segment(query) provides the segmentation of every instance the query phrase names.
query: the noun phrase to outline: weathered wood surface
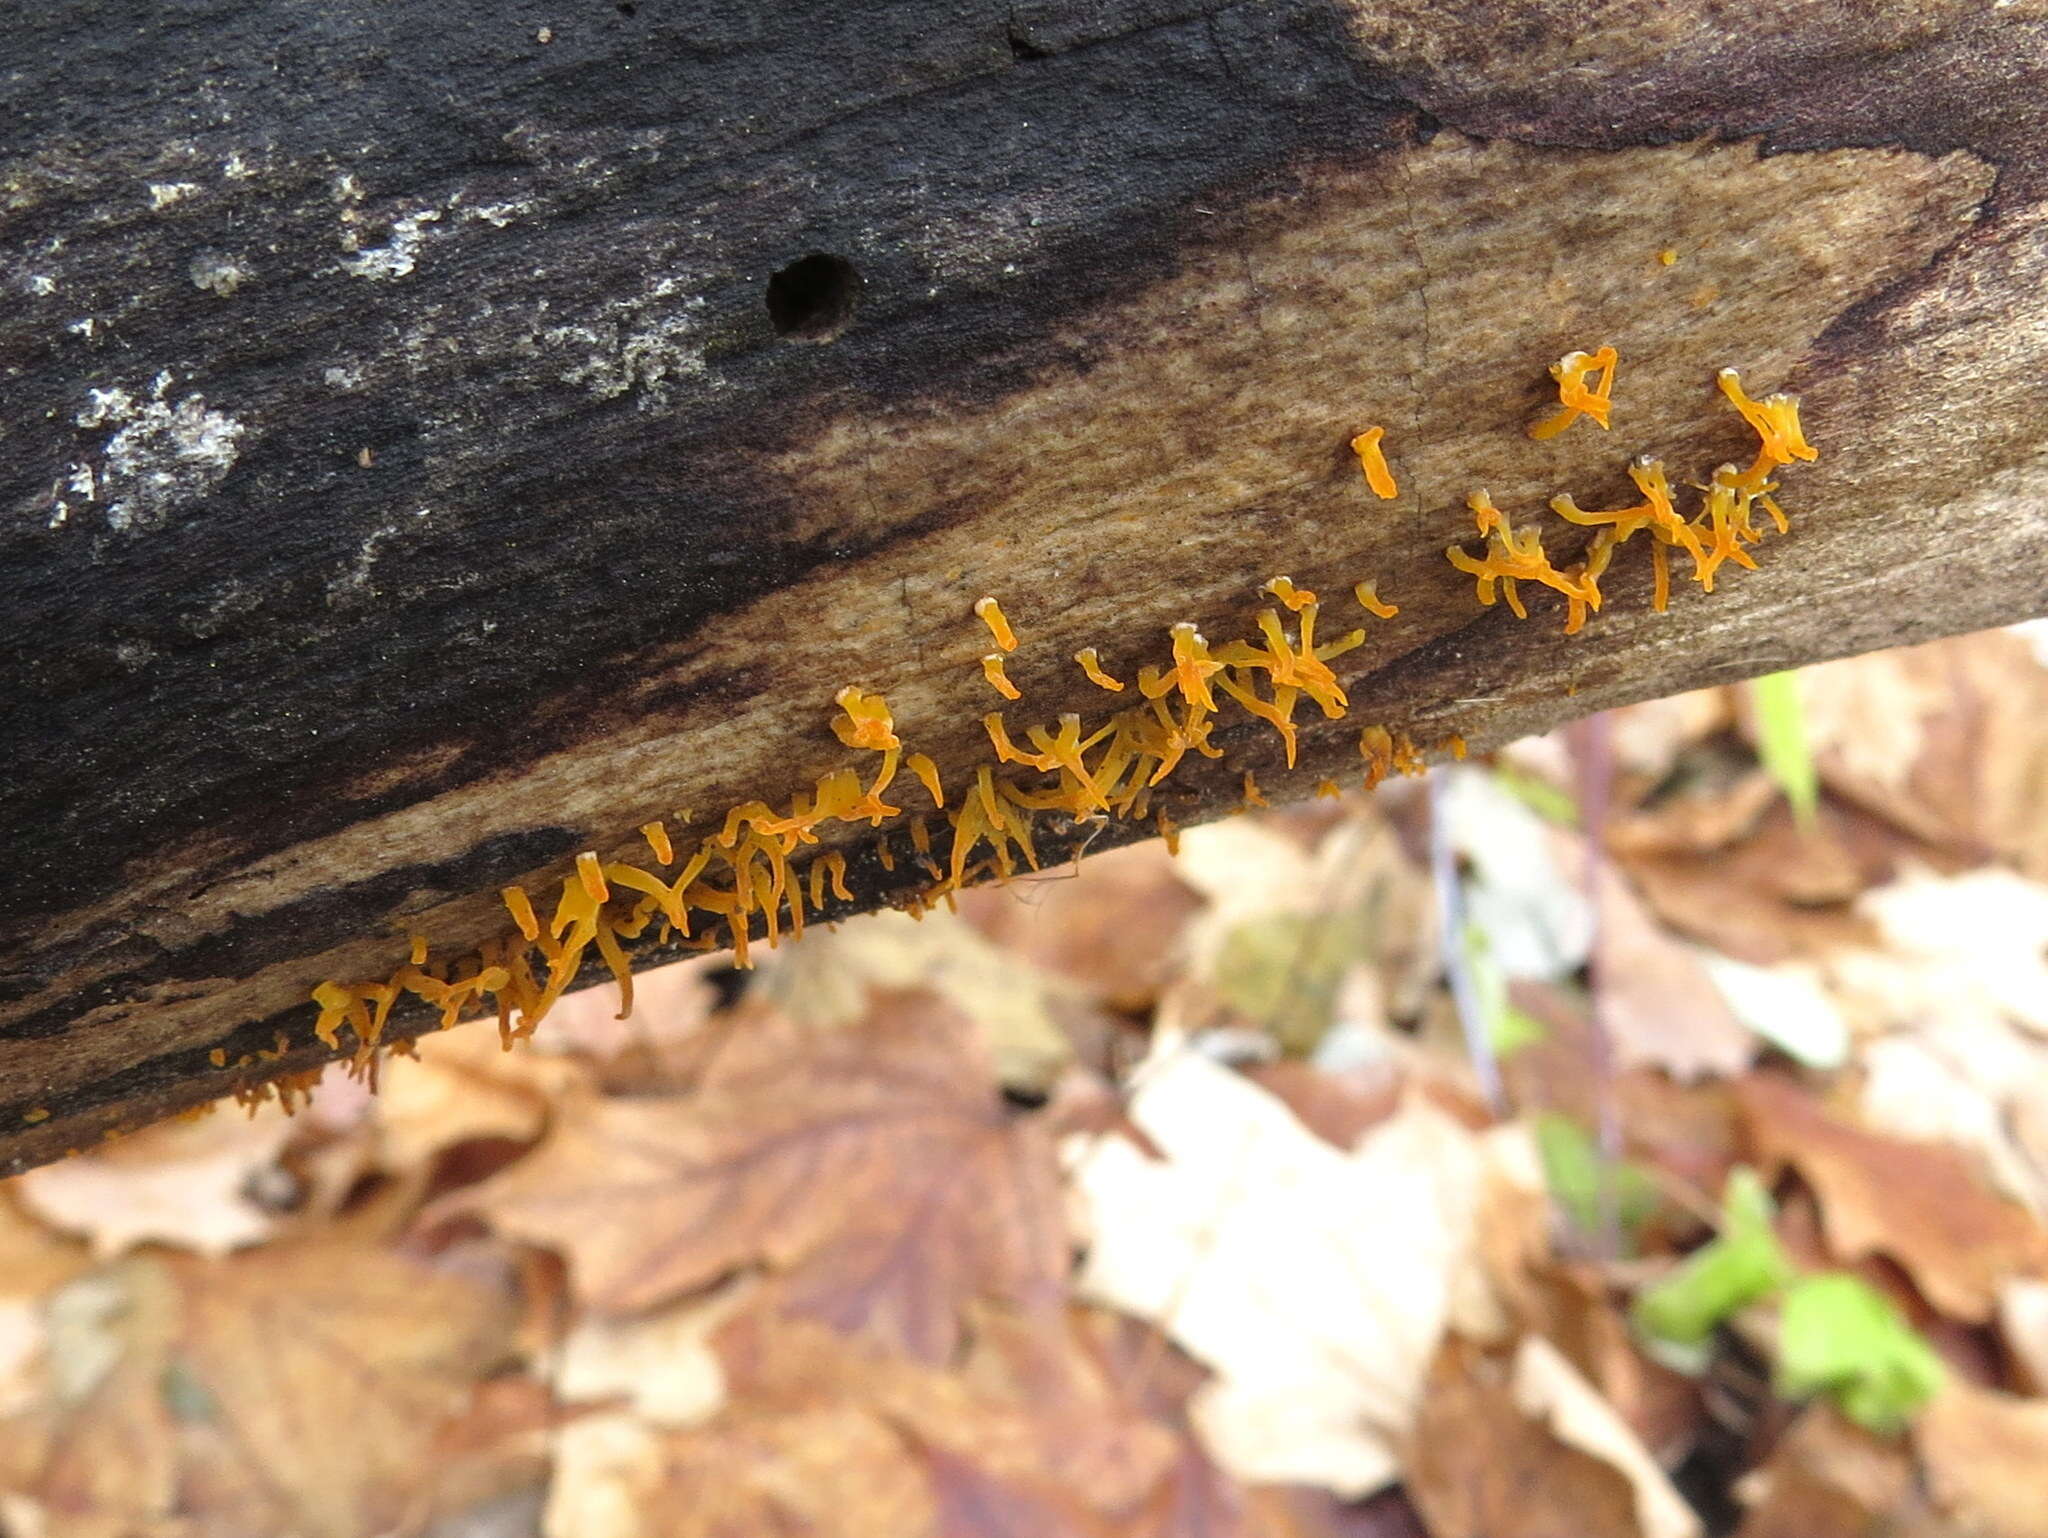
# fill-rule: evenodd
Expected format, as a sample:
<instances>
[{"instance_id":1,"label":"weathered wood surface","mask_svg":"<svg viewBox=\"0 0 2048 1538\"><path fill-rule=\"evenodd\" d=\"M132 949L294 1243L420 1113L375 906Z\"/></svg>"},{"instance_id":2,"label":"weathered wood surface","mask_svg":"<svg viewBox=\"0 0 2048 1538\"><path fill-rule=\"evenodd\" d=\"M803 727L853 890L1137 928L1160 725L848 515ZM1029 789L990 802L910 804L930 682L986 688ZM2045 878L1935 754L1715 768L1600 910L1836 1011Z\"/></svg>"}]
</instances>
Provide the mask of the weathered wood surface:
<instances>
[{"instance_id":1,"label":"weathered wood surface","mask_svg":"<svg viewBox=\"0 0 2048 1538\"><path fill-rule=\"evenodd\" d=\"M0 946L0 1167L19 1167L237 1082L208 1064L289 1038L288 1067L318 1061L308 985L389 971L410 928L470 943L502 924L490 893L675 809L783 799L847 757L825 727L832 693L850 680L886 692L910 741L956 772L984 758L975 596L999 593L1026 642L1011 664L1036 720L1102 702L1067 659L1088 643L1125 674L1181 619L1240 634L1274 573L1339 592L1372 575L1404 610L1346 663L1357 713L1306 734L1303 770L1282 777L1273 738L1246 732L1171 805L1183 820L1233 799L1245 766L1286 796L1354 757L1360 719L1491 743L1610 703L2048 611L2048 30L2034 6L1334 4L597 3L448 6L416 0L224 0L175 8L72 2L25 10L0 40ZM1624 560L1585 635L1483 609L1442 556L1477 485L1518 514L1569 488L1588 506L1626 492L1626 459L1648 449L1695 476L1751 442L1708 387L1724 363L1761 389L1799 389L1822 461L1787 477L1794 534L1763 546L1762 567L1651 615L1644 570ZM1551 358L1607 340L1622 350L1615 430L1528 441ZM811 252L838 259L852 315L766 303L771 275ZM1343 443L1369 421L1387 424L1403 497L1368 497Z\"/></svg>"}]
</instances>

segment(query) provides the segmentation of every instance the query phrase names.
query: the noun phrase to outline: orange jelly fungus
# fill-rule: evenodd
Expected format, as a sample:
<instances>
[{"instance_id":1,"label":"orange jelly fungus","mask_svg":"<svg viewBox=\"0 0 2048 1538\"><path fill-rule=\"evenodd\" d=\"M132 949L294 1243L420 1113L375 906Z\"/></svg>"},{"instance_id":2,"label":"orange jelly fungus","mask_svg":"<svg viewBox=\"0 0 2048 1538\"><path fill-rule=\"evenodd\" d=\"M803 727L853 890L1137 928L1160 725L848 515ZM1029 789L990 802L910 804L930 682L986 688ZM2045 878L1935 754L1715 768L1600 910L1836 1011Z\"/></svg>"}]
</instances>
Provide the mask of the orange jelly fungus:
<instances>
[{"instance_id":1,"label":"orange jelly fungus","mask_svg":"<svg viewBox=\"0 0 2048 1538\"><path fill-rule=\"evenodd\" d=\"M976 601L973 607L975 614L986 624L998 648L1005 653L1016 650L1018 643L1015 635L997 599L992 596L984 596Z\"/></svg>"},{"instance_id":2,"label":"orange jelly fungus","mask_svg":"<svg viewBox=\"0 0 2048 1538\"><path fill-rule=\"evenodd\" d=\"M1747 548L1764 538L1753 517L1760 507L1781 535L1790 523L1773 494L1779 487L1772 473L1788 465L1816 460L1818 452L1805 438L1796 397L1780 393L1755 401L1743 389L1736 369L1722 368L1716 386L1760 439L1756 457L1745 470L1725 464L1712 471L1695 514L1682 515L1662 462L1646 454L1632 461L1627 472L1642 500L1620 508L1587 511L1567 494L1551 498L1551 510L1566 522L1596 530L1579 562L1560 571L1550 563L1535 532L1518 536L1483 491L1470 498L1478 532L1488 538L1488 549L1477 559L1455 546L1445 552L1453 565L1475 577L1479 603L1492 604L1496 582L1517 617L1527 617L1516 594L1516 581L1537 580L1562 593L1567 603L1566 633L1577 632L1601 602L1600 582L1616 550L1641 531L1651 538L1652 608L1659 613L1668 609L1672 551L1682 552L1692 563L1692 577L1705 592L1712 592L1723 564L1754 570L1757 563Z\"/></svg>"},{"instance_id":3,"label":"orange jelly fungus","mask_svg":"<svg viewBox=\"0 0 2048 1538\"><path fill-rule=\"evenodd\" d=\"M1544 441L1561 433L1583 414L1604 430L1609 427L1610 400L1618 358L1615 347L1604 345L1592 354L1577 350L1567 353L1549 369L1560 396L1560 411L1527 429L1531 438ZM1588 376L1598 376L1588 385Z\"/></svg>"},{"instance_id":4,"label":"orange jelly fungus","mask_svg":"<svg viewBox=\"0 0 2048 1538\"><path fill-rule=\"evenodd\" d=\"M1000 653L988 653L979 660L984 675L989 684L1006 699L1014 701L1021 698L1021 692L1007 676L1004 658Z\"/></svg>"},{"instance_id":5,"label":"orange jelly fungus","mask_svg":"<svg viewBox=\"0 0 2048 1538\"><path fill-rule=\"evenodd\" d=\"M1350 440L1350 446L1359 459L1363 475L1371 490L1382 500L1394 500L1399 494L1397 484L1382 448L1385 428L1373 425Z\"/></svg>"},{"instance_id":6,"label":"orange jelly fungus","mask_svg":"<svg viewBox=\"0 0 2048 1538\"><path fill-rule=\"evenodd\" d=\"M1075 653L1074 659L1090 682L1110 692L1121 692L1126 685L1109 675L1102 669L1096 647L1085 647Z\"/></svg>"}]
</instances>

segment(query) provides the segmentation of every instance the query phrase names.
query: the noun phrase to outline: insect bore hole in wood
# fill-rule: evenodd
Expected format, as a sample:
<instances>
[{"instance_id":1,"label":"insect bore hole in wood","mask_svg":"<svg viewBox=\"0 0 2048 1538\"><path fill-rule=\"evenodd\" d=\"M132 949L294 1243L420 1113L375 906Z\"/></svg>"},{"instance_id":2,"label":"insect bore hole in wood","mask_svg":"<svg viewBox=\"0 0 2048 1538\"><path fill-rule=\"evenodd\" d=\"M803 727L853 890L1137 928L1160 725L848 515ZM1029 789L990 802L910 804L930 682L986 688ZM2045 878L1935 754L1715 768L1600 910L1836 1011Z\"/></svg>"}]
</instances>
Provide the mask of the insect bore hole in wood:
<instances>
[{"instance_id":1,"label":"insect bore hole in wood","mask_svg":"<svg viewBox=\"0 0 2048 1538\"><path fill-rule=\"evenodd\" d=\"M796 340L822 342L836 338L849 324L862 279L852 264L841 257L815 251L780 269L769 279L764 300L777 335Z\"/></svg>"}]
</instances>

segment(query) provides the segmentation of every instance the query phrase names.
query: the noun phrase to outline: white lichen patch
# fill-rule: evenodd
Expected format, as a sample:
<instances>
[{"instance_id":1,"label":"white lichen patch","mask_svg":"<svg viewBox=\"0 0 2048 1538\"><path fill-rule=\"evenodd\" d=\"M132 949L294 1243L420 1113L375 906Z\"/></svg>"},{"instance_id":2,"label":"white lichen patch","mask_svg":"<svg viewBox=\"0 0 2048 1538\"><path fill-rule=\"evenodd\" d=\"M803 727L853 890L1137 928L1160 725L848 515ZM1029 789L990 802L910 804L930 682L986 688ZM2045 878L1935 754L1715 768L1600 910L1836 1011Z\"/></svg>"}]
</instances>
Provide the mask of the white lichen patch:
<instances>
[{"instance_id":1,"label":"white lichen patch","mask_svg":"<svg viewBox=\"0 0 2048 1538\"><path fill-rule=\"evenodd\" d=\"M680 382L704 377L706 370L702 332L705 301L701 296L684 293L681 279L663 276L639 296L606 302L586 323L549 328L536 337L542 345L583 354L559 376L567 383L582 385L599 399L613 399L633 391L643 409L665 405Z\"/></svg>"},{"instance_id":2,"label":"white lichen patch","mask_svg":"<svg viewBox=\"0 0 2048 1538\"><path fill-rule=\"evenodd\" d=\"M194 257L188 267L188 274L195 287L212 292L223 298L228 297L253 275L253 270L243 265L236 259L216 251L204 251Z\"/></svg>"},{"instance_id":3,"label":"white lichen patch","mask_svg":"<svg viewBox=\"0 0 2048 1538\"><path fill-rule=\"evenodd\" d=\"M385 281L406 276L414 270L418 254L425 240L424 226L442 219L442 209L424 208L402 216L393 221L387 243L381 247L356 251L344 257L343 265L352 275L379 281ZM354 238L351 234L344 237L345 246Z\"/></svg>"},{"instance_id":4,"label":"white lichen patch","mask_svg":"<svg viewBox=\"0 0 2048 1538\"><path fill-rule=\"evenodd\" d=\"M116 427L103 445L98 468L86 463L73 468L70 490L105 506L108 527L122 533L159 526L171 512L209 494L235 464L246 426L223 412L208 409L203 396L195 393L175 402L168 399L172 377L165 371L154 378L148 398L138 401L126 388L90 389L88 405L74 418L81 428Z\"/></svg>"},{"instance_id":5,"label":"white lichen patch","mask_svg":"<svg viewBox=\"0 0 2048 1538\"><path fill-rule=\"evenodd\" d=\"M342 365L331 365L323 368L322 381L330 388L340 391L352 391L361 387L364 376L362 366L358 361Z\"/></svg>"},{"instance_id":6,"label":"white lichen patch","mask_svg":"<svg viewBox=\"0 0 2048 1538\"><path fill-rule=\"evenodd\" d=\"M26 290L32 295L40 297L55 294L57 286L55 280L47 275L35 274L26 279Z\"/></svg>"},{"instance_id":7,"label":"white lichen patch","mask_svg":"<svg viewBox=\"0 0 2048 1538\"><path fill-rule=\"evenodd\" d=\"M175 205L202 190L197 184L188 182L150 183L148 189L152 208L158 210Z\"/></svg>"}]
</instances>

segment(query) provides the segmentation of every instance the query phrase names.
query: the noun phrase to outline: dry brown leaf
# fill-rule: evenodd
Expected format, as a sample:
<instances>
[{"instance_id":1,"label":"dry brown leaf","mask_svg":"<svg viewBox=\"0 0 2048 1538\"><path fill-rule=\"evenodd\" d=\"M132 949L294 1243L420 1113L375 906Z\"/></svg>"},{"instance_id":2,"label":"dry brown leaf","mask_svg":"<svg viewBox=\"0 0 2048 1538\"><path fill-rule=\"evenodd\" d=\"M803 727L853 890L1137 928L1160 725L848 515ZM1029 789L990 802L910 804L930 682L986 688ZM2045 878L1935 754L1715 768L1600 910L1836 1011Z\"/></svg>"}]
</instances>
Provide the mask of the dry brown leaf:
<instances>
[{"instance_id":1,"label":"dry brown leaf","mask_svg":"<svg viewBox=\"0 0 2048 1538\"><path fill-rule=\"evenodd\" d=\"M960 894L961 914L983 935L1011 957L1083 987L1094 1000L1110 1008L1133 1011L1149 1008L1178 967L1180 934L1202 903L1160 840L1150 840L1103 853L1035 879L975 888Z\"/></svg>"},{"instance_id":2,"label":"dry brown leaf","mask_svg":"<svg viewBox=\"0 0 2048 1538\"><path fill-rule=\"evenodd\" d=\"M1641 807L1618 809L1605 831L1606 846L1618 855L1632 857L1712 854L1752 834L1781 794L1769 775L1753 765L1724 763L1721 755L1706 755L1706 762L1695 769L1680 788Z\"/></svg>"},{"instance_id":3,"label":"dry brown leaf","mask_svg":"<svg viewBox=\"0 0 2048 1538\"><path fill-rule=\"evenodd\" d=\"M31 1216L19 1199L16 1181L0 1182L0 1298L36 1299L88 1270L94 1262L85 1244L61 1234Z\"/></svg>"},{"instance_id":4,"label":"dry brown leaf","mask_svg":"<svg viewBox=\"0 0 2048 1538\"><path fill-rule=\"evenodd\" d=\"M1074 1054L1061 1020L1084 1005L1080 988L1050 976L984 938L962 918L945 910L915 918L903 912L887 911L857 917L831 929L811 931L801 943L786 945L761 963L754 986L759 995L797 1024L832 1029L861 1020L875 991L923 991L944 999L974 1024L1001 1083L1043 1092L1053 1084Z\"/></svg>"},{"instance_id":5,"label":"dry brown leaf","mask_svg":"<svg viewBox=\"0 0 2048 1538\"><path fill-rule=\"evenodd\" d=\"M1746 1514L1737 1538L1875 1538L1906 1502L1912 1474L1910 1460L1897 1442L1881 1439L1848 1422L1827 1405L1815 1405L1802 1414L1753 1478L1761 1493Z\"/></svg>"},{"instance_id":6,"label":"dry brown leaf","mask_svg":"<svg viewBox=\"0 0 2048 1538\"><path fill-rule=\"evenodd\" d=\"M1508 1364L1453 1336L1445 1341L1432 1365L1406 1461L1406 1489L1434 1538L1642 1538L1629 1479L1611 1464L1563 1441L1518 1405Z\"/></svg>"},{"instance_id":7,"label":"dry brown leaf","mask_svg":"<svg viewBox=\"0 0 2048 1538\"><path fill-rule=\"evenodd\" d=\"M151 1240L215 1256L266 1239L276 1227L276 1216L249 1197L250 1180L272 1169L294 1132L291 1120L276 1104L265 1104L249 1116L237 1110L156 1125L98 1149L22 1174L11 1183L15 1194L34 1215L63 1230L85 1236L98 1258L115 1256Z\"/></svg>"},{"instance_id":8,"label":"dry brown leaf","mask_svg":"<svg viewBox=\"0 0 2048 1538\"><path fill-rule=\"evenodd\" d=\"M1733 690L1716 686L1614 709L1609 713L1611 745L1619 770L1655 783L1669 775L1684 751L1728 728L1733 723Z\"/></svg>"},{"instance_id":9,"label":"dry brown leaf","mask_svg":"<svg viewBox=\"0 0 2048 1538\"><path fill-rule=\"evenodd\" d=\"M1089 1331L1060 1310L1025 1315L983 1310L965 1372L936 1371L900 1356L875 1353L811 1322L752 1309L728 1323L716 1341L733 1399L713 1420L686 1431L661 1432L625 1416L595 1416L564 1430L547 1528L551 1538L651 1538L652 1534L731 1538L786 1532L829 1538L1004 1538L1202 1538L1241 1538L1237 1499L1185 1436L1146 1418L1088 1343Z\"/></svg>"},{"instance_id":10,"label":"dry brown leaf","mask_svg":"<svg viewBox=\"0 0 2048 1538\"><path fill-rule=\"evenodd\" d=\"M2015 1364L2020 1388L2034 1394L2048 1394L2048 1282L2031 1279L2008 1280L2000 1295L1999 1328Z\"/></svg>"},{"instance_id":11,"label":"dry brown leaf","mask_svg":"<svg viewBox=\"0 0 2048 1538\"><path fill-rule=\"evenodd\" d=\"M1531 1196L1503 1187L1494 1211L1500 1214L1496 1248L1488 1256L1517 1321L1528 1335L1538 1337L1561 1353L1647 1448L1665 1464L1674 1467L1691 1446L1701 1423L1700 1393L1689 1379L1648 1359L1637 1347L1635 1336L1611 1288L1593 1265L1556 1260L1531 1244L1530 1215L1515 1219L1507 1201Z\"/></svg>"},{"instance_id":12,"label":"dry brown leaf","mask_svg":"<svg viewBox=\"0 0 2048 1538\"><path fill-rule=\"evenodd\" d=\"M617 1400L650 1425L678 1427L696 1424L712 1414L725 1400L724 1374L708 1337L747 1302L756 1289L744 1276L702 1297L694 1297L651 1314L619 1320L588 1313L577 1321L560 1349L553 1376L558 1395L566 1404Z\"/></svg>"},{"instance_id":13,"label":"dry brown leaf","mask_svg":"<svg viewBox=\"0 0 2048 1538\"><path fill-rule=\"evenodd\" d=\"M2013 1275L2035 1274L2048 1258L2048 1238L2022 1208L1993 1194L1963 1155L1945 1146L1913 1143L1868 1132L1829 1116L1811 1096L1778 1078L1752 1074L1736 1087L1757 1159L1771 1168L1790 1163L1818 1195L1830 1250L1846 1261L1882 1253L1903 1267L1933 1308L1958 1319L1981 1323L1992 1318L2001 1285Z\"/></svg>"},{"instance_id":14,"label":"dry brown leaf","mask_svg":"<svg viewBox=\"0 0 2048 1538\"><path fill-rule=\"evenodd\" d=\"M1606 871L1600 884L1594 959L1597 1009L1613 1046L1617 1067L1661 1068L1683 1083L1708 1076L1731 1077L1748 1067L1757 1047L1751 1032L1739 1022L1693 951L1656 923L1624 878Z\"/></svg>"},{"instance_id":15,"label":"dry brown leaf","mask_svg":"<svg viewBox=\"0 0 2048 1538\"><path fill-rule=\"evenodd\" d=\"M291 1530L318 1538L351 1538L400 1526L431 1503L437 1472L436 1433L464 1407L471 1386L502 1353L510 1309L501 1295L386 1252L332 1241L278 1244L215 1261L176 1256L132 1260L74 1282L53 1300L52 1379L48 1400L39 1408L42 1454L25 1487L43 1510L90 1523L146 1528L173 1515L219 1525L215 1530Z\"/></svg>"},{"instance_id":16,"label":"dry brown leaf","mask_svg":"<svg viewBox=\"0 0 2048 1538\"><path fill-rule=\"evenodd\" d=\"M1623 1475L1633 1492L1635 1519L1643 1538L1699 1538L1701 1522L1671 1484L1663 1470L1611 1404L1583 1378L1556 1347L1538 1335L1525 1335L1515 1349L1510 1382L1516 1404L1524 1413L1543 1423L1560 1441L1606 1463Z\"/></svg>"},{"instance_id":17,"label":"dry brown leaf","mask_svg":"<svg viewBox=\"0 0 2048 1538\"><path fill-rule=\"evenodd\" d=\"M419 1039L415 1057L394 1057L382 1066L380 1088L372 1109L379 1159L385 1168L403 1172L426 1168L442 1150L477 1138L530 1142L542 1133L551 1103L588 1083L590 1075L572 1060L527 1049L504 1051L494 1021L477 1021Z\"/></svg>"},{"instance_id":18,"label":"dry brown leaf","mask_svg":"<svg viewBox=\"0 0 2048 1538\"><path fill-rule=\"evenodd\" d=\"M1240 1067L1242 1075L1281 1101L1308 1130L1342 1152L1354 1149L1361 1137L1399 1110L1407 1077L1393 1061L1381 1061L1341 1070L1324 1070L1299 1061L1281 1060Z\"/></svg>"},{"instance_id":19,"label":"dry brown leaf","mask_svg":"<svg viewBox=\"0 0 2048 1538\"><path fill-rule=\"evenodd\" d=\"M1759 967L1877 943L1877 926L1847 905L1858 893L1889 878L1902 854L1925 852L1871 815L1832 805L1823 811L1825 835L1802 834L1781 797L1775 797L1751 834L1724 848L1698 853L1636 851L1625 844L1615 846L1617 857L1654 913L1673 931Z\"/></svg>"},{"instance_id":20,"label":"dry brown leaf","mask_svg":"<svg viewBox=\"0 0 2048 1538\"><path fill-rule=\"evenodd\" d=\"M1808 735L1823 781L1929 843L2003 857L2034 878L2048 880L2048 673L2021 637L2002 631L1989 631L1806 668L1798 676Z\"/></svg>"},{"instance_id":21,"label":"dry brown leaf","mask_svg":"<svg viewBox=\"0 0 2048 1538\"><path fill-rule=\"evenodd\" d=\"M1006 1113L972 1027L954 1011L925 996L880 998L866 1019L842 1031L808 1030L761 1011L746 1017L692 1095L639 1099L572 1097L536 1151L478 1187L456 1194L444 1211L474 1211L504 1232L564 1254L578 1299L607 1313L649 1309L748 1265L779 1271L790 1308L848 1331L867 1330L931 1361L951 1355L963 1302L977 1294L1027 1299L1055 1289L1067 1261L1053 1153L1040 1127Z\"/></svg>"},{"instance_id":22,"label":"dry brown leaf","mask_svg":"<svg viewBox=\"0 0 2048 1538\"><path fill-rule=\"evenodd\" d=\"M2048 1400L2018 1398L1985 1390L1954 1378L1914 1421L1913 1436L1936 1500L1976 1538L2048 1538L2048 1502L2042 1499L2043 1470L2048 1468Z\"/></svg>"}]
</instances>

